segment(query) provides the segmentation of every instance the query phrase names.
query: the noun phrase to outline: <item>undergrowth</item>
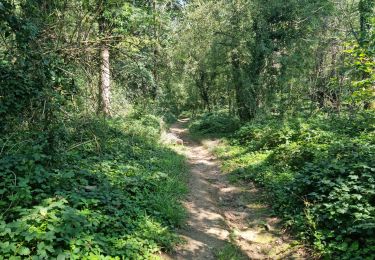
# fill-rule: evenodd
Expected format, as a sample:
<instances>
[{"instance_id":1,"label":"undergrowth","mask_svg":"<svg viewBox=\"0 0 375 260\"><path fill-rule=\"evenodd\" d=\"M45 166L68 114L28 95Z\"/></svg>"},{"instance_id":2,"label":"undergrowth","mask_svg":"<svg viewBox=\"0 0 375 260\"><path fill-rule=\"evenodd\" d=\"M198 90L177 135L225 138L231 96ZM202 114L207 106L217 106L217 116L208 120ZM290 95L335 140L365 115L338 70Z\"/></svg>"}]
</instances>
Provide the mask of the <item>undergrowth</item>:
<instances>
[{"instance_id":1,"label":"undergrowth","mask_svg":"<svg viewBox=\"0 0 375 260\"><path fill-rule=\"evenodd\" d=\"M151 116L131 116L125 119L105 120L81 118L69 121L62 127L55 153L46 155L45 151L47 139L43 133L28 133L8 135L0 140L0 259L121 259L153 259L158 251L171 249L178 239L173 230L183 222L185 213L179 201L186 191L185 182L186 167L183 157L158 142L162 126L161 119Z\"/></svg>"},{"instance_id":2,"label":"undergrowth","mask_svg":"<svg viewBox=\"0 0 375 260\"><path fill-rule=\"evenodd\" d=\"M200 115L191 122L189 126L189 131L194 137L209 136L224 136L231 133L235 131L239 128L240 123L238 118L231 115L226 111L218 111L210 113L207 113Z\"/></svg>"},{"instance_id":3,"label":"undergrowth","mask_svg":"<svg viewBox=\"0 0 375 260\"><path fill-rule=\"evenodd\" d=\"M375 117L373 112L366 112L353 115L317 115L309 118L302 116L286 119L270 118L261 118L243 126L223 141L221 146L216 148L215 152L223 162L223 169L232 180L239 180L252 181L264 187L271 196L273 208L302 239L309 241L322 256L337 259L372 259L375 253Z\"/></svg>"}]
</instances>

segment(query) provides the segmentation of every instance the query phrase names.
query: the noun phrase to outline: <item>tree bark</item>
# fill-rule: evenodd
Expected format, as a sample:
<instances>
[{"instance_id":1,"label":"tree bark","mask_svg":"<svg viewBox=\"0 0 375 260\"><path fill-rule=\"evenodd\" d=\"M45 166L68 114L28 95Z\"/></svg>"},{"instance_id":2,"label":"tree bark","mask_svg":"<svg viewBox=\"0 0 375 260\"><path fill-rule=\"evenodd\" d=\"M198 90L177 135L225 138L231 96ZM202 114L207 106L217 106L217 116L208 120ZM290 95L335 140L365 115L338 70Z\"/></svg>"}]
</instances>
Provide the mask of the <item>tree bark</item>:
<instances>
[{"instance_id":1,"label":"tree bark","mask_svg":"<svg viewBox=\"0 0 375 260\"><path fill-rule=\"evenodd\" d=\"M100 49L100 74L99 89L98 110L98 114L102 114L106 117L111 117L111 103L110 96L111 98L110 79L110 59L109 61L110 52L109 47L105 39L107 35L108 31L106 18L104 16L105 1L98 1L99 17L98 23L99 27L99 33L101 38Z\"/></svg>"},{"instance_id":2,"label":"tree bark","mask_svg":"<svg viewBox=\"0 0 375 260\"><path fill-rule=\"evenodd\" d=\"M100 51L101 60L100 73L99 95L99 113L103 114L105 116L110 116L111 114L110 89L110 70L109 51L109 47L104 44L103 44Z\"/></svg>"},{"instance_id":3,"label":"tree bark","mask_svg":"<svg viewBox=\"0 0 375 260\"><path fill-rule=\"evenodd\" d=\"M157 96L158 86L159 77L158 79L158 58L159 52L158 48L159 40L159 32L157 16L157 5L156 0L152 0L152 5L153 21L154 25L153 30L154 30L153 34L154 38L154 44L153 49L154 47L153 54L153 66L152 71L154 82L153 81L152 91L151 95L153 100L156 100Z\"/></svg>"},{"instance_id":4,"label":"tree bark","mask_svg":"<svg viewBox=\"0 0 375 260\"><path fill-rule=\"evenodd\" d=\"M197 85L200 91L200 95L203 102L203 109L208 109L209 113L211 110L211 108L209 94L209 85L207 84L206 77L206 72L202 70L200 70L199 73L199 78L197 82Z\"/></svg>"},{"instance_id":5,"label":"tree bark","mask_svg":"<svg viewBox=\"0 0 375 260\"><path fill-rule=\"evenodd\" d=\"M239 117L241 121L249 121L253 116L248 106L248 100L245 98L247 97L245 88L242 81L241 74L240 62L237 54L233 52L231 61L232 65L232 70L235 93L235 97L237 106L237 112Z\"/></svg>"}]
</instances>

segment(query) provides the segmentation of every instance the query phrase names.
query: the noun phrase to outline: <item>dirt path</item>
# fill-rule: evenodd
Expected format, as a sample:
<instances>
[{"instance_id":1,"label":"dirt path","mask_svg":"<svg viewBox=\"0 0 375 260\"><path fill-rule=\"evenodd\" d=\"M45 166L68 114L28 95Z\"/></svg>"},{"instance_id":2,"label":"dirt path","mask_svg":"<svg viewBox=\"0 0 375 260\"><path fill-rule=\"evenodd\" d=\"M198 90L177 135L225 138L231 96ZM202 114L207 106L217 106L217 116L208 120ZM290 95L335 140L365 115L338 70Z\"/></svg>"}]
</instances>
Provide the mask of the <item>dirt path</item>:
<instances>
[{"instance_id":1,"label":"dirt path","mask_svg":"<svg viewBox=\"0 0 375 260\"><path fill-rule=\"evenodd\" d=\"M184 140L184 148L176 148L187 157L191 174L189 182L190 194L184 203L188 213L187 225L179 232L186 242L176 249L174 253L166 258L171 259L261 259L306 259L305 251L286 235L281 228L278 219L272 216L272 212L265 203L265 198L263 193L250 184L242 185L234 185L229 183L224 175L220 173L219 163L210 152L210 147L217 145L217 141L205 141L201 143L193 141L189 136L186 127L187 119L183 119L172 126L170 130L173 135Z\"/></svg>"}]
</instances>

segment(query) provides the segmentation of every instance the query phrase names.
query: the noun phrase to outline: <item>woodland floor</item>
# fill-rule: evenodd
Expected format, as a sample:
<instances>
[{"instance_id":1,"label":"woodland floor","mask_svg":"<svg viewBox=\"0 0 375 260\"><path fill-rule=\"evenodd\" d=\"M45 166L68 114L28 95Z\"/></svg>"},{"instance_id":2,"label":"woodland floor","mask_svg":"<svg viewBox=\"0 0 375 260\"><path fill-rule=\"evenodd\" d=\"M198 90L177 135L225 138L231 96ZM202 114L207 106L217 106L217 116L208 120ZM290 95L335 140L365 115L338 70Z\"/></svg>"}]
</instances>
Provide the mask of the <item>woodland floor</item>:
<instances>
[{"instance_id":1,"label":"woodland floor","mask_svg":"<svg viewBox=\"0 0 375 260\"><path fill-rule=\"evenodd\" d=\"M267 195L251 183L230 183L225 175L221 174L219 162L210 151L220 141L212 140L196 141L192 139L187 130L188 119L182 119L171 127L170 132L184 141L184 147L176 146L176 150L184 154L187 158L190 169L189 188L190 192L184 203L188 213L188 219L185 227L178 231L185 241L168 256L164 256L165 259L304 259L309 258L306 249L288 235L282 227L279 219L275 217L267 203Z\"/></svg>"}]
</instances>

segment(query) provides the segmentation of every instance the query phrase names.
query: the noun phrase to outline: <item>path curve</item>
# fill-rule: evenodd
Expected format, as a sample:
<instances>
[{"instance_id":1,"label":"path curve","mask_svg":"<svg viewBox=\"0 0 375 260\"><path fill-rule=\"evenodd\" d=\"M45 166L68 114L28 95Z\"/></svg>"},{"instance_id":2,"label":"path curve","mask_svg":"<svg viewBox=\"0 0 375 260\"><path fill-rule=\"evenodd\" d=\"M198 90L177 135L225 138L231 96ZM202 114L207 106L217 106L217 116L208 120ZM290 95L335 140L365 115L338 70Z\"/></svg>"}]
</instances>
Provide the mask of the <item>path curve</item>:
<instances>
[{"instance_id":1,"label":"path curve","mask_svg":"<svg viewBox=\"0 0 375 260\"><path fill-rule=\"evenodd\" d=\"M289 237L282 228L270 209L265 203L266 199L263 192L250 183L235 185L229 183L225 176L221 174L218 160L210 153L210 147L218 146L218 141L207 141L203 144L191 139L186 126L190 119L181 119L170 127L170 132L177 138L181 138L184 143L184 148L179 147L175 148L185 155L190 169L190 174L188 186L190 191L184 203L188 213L188 220L185 227L179 230L179 233L186 242L175 249L171 255L163 257L167 259L185 260L204 260L217 259L217 254L230 243L235 244L241 259L311 259L306 252L305 248Z\"/></svg>"}]
</instances>

